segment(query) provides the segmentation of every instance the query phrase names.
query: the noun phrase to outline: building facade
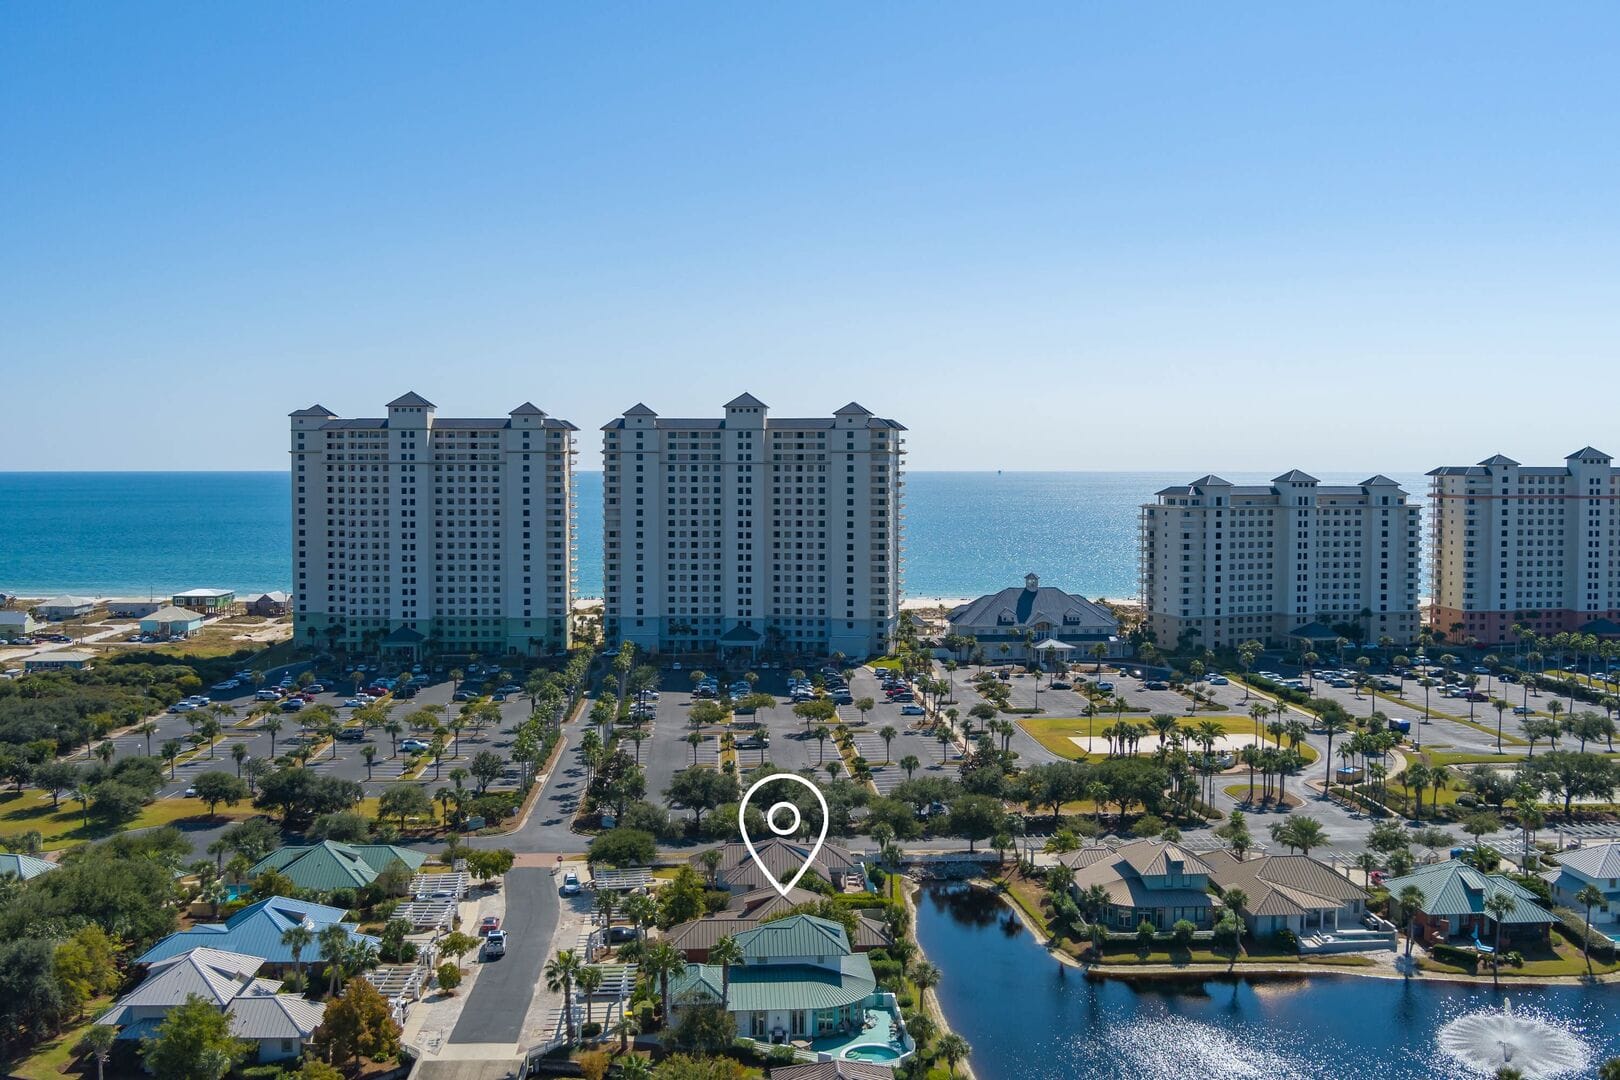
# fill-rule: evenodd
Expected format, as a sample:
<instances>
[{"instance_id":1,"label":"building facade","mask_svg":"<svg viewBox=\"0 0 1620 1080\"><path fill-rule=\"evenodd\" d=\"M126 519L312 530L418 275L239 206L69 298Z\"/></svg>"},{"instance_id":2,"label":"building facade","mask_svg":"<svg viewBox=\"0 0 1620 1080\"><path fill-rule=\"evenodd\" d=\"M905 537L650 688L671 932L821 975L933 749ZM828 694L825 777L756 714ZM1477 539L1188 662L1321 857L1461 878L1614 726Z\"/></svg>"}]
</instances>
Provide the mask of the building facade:
<instances>
[{"instance_id":1,"label":"building facade","mask_svg":"<svg viewBox=\"0 0 1620 1080\"><path fill-rule=\"evenodd\" d=\"M300 642L412 656L435 654L543 655L568 648L575 571L572 472L575 426L526 403L499 419L438 418L434 404L412 392L390 403L383 418L343 419L319 405L291 413L291 441L295 633Z\"/></svg>"},{"instance_id":2,"label":"building facade","mask_svg":"<svg viewBox=\"0 0 1620 1080\"><path fill-rule=\"evenodd\" d=\"M604 428L604 632L608 642L629 641L647 652L743 653L748 657L840 653L857 658L885 652L897 625L900 587L902 426L851 402L829 418L770 418L765 404L746 393L726 405L722 418L663 418L639 403Z\"/></svg>"},{"instance_id":3,"label":"building facade","mask_svg":"<svg viewBox=\"0 0 1620 1080\"><path fill-rule=\"evenodd\" d=\"M1393 481L1379 474L1357 485L1326 485L1296 469L1265 485L1234 485L1213 475L1157 492L1157 502L1142 506L1140 524L1141 593L1151 629L1165 648L1185 640L1204 647L1230 647L1249 639L1286 646L1299 632L1312 633L1324 626L1360 629L1360 641L1374 643L1387 636L1399 644L1411 643L1419 632L1420 507Z\"/></svg>"},{"instance_id":4,"label":"building facade","mask_svg":"<svg viewBox=\"0 0 1620 1080\"><path fill-rule=\"evenodd\" d=\"M1515 624L1542 635L1581 631L1590 623L1610 632L1620 612L1620 472L1607 454L1587 446L1566 457L1564 466L1528 467L1499 454L1472 466L1447 466L1431 470L1432 626L1453 641L1473 638L1487 645L1510 641Z\"/></svg>"},{"instance_id":5,"label":"building facade","mask_svg":"<svg viewBox=\"0 0 1620 1080\"><path fill-rule=\"evenodd\" d=\"M1065 662L1128 656L1129 644L1119 636L1119 623L1111 611L1102 605L1051 586L1042 586L1036 573L1028 573L1021 588L1011 587L979 598L951 611L949 618L951 633L973 638L987 660L995 662L1008 659L1026 661L1054 658ZM1030 655L1038 643L1056 641L1067 648L1050 650L1051 656Z\"/></svg>"}]
</instances>

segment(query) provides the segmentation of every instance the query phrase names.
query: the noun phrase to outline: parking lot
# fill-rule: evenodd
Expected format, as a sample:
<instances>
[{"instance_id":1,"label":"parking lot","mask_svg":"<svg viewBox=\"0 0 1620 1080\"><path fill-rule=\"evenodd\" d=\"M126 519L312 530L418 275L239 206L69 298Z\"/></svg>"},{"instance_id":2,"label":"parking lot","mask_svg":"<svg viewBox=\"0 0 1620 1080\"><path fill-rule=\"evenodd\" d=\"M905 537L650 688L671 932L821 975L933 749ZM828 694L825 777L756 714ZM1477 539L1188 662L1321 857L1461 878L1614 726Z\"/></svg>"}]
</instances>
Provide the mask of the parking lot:
<instances>
[{"instance_id":1,"label":"parking lot","mask_svg":"<svg viewBox=\"0 0 1620 1080\"><path fill-rule=\"evenodd\" d=\"M161 797L183 796L192 776L205 771L239 771L233 748L243 746L247 758L268 760L288 754L297 744L320 738L300 723L311 713L276 711L261 719L248 719L248 714L257 704L254 685L249 681L231 690L212 689L202 692L212 701L201 708L180 714L165 712L149 718L157 728L150 738L150 754L160 755L165 741L181 740L189 752L195 727L213 717L222 725L222 735L211 751L205 749L177 765L174 780L164 787ZM389 784L400 780L410 758L381 727L373 727L359 738L335 740L306 763L311 769L362 783L367 796L379 796ZM528 717L529 700L515 696L501 704L502 722L477 731L463 730L454 757L448 749L439 771L429 764L415 783L448 784L451 769L465 767L480 751L491 750L505 758L507 769L489 790L515 787L518 771L510 761L511 736L502 733ZM455 687L446 679L428 682L412 699L393 701L388 717L405 725L397 741L426 736L411 730L410 716L427 704L445 707L438 720L447 724L461 707L450 700ZM333 707L337 723L347 725L355 710L342 704L352 696L354 681L333 672L343 681L313 695L315 702ZM113 740L114 758L149 753L148 738L133 728ZM274 687L282 677L295 675L297 669L281 669L267 673L266 687ZM214 717L212 705L226 705L232 712ZM364 756L369 745L375 757L369 771ZM87 751L76 758L86 760Z\"/></svg>"}]
</instances>

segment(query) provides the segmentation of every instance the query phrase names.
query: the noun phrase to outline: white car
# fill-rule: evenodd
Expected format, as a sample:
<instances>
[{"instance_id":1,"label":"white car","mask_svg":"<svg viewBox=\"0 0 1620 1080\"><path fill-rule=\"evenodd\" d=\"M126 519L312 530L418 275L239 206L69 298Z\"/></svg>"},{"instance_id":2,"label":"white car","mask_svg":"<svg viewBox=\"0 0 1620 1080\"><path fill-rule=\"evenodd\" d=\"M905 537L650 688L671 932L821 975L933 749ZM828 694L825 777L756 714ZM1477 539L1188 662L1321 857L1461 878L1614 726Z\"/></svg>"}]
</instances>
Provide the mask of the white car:
<instances>
[{"instance_id":1,"label":"white car","mask_svg":"<svg viewBox=\"0 0 1620 1080\"><path fill-rule=\"evenodd\" d=\"M1210 677L1207 681L1209 685L1220 686L1224 686L1229 685L1229 680L1225 677L1220 675L1216 675Z\"/></svg>"},{"instance_id":2,"label":"white car","mask_svg":"<svg viewBox=\"0 0 1620 1080\"><path fill-rule=\"evenodd\" d=\"M571 870L565 873L561 889L562 895L569 896L578 895L581 891L581 886L577 874Z\"/></svg>"},{"instance_id":3,"label":"white car","mask_svg":"<svg viewBox=\"0 0 1620 1080\"><path fill-rule=\"evenodd\" d=\"M357 708L362 707L368 702L358 697L346 699L342 702L341 707L348 708Z\"/></svg>"},{"instance_id":4,"label":"white car","mask_svg":"<svg viewBox=\"0 0 1620 1080\"><path fill-rule=\"evenodd\" d=\"M425 752L431 749L430 744L418 739L406 739L399 744L401 749L409 753L416 753Z\"/></svg>"}]
</instances>

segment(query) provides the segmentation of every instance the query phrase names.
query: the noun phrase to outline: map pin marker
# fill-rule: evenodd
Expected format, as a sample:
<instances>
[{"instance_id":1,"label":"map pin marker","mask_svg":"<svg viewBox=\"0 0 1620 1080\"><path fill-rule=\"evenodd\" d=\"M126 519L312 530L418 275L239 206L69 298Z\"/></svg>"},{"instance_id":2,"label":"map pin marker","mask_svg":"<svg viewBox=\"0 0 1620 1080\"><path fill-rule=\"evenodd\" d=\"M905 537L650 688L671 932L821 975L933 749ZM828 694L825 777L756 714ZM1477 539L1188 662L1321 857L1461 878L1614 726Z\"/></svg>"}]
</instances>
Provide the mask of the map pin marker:
<instances>
[{"instance_id":1,"label":"map pin marker","mask_svg":"<svg viewBox=\"0 0 1620 1080\"><path fill-rule=\"evenodd\" d=\"M765 877L776 891L785 898L801 879L823 846L828 831L829 813L825 798L816 785L800 775L792 773L777 773L765 777L753 783L742 798L738 813L739 831L748 852ZM797 872L786 884L779 882L765 864L748 833L746 812L750 799L764 785L778 780L796 783L808 789L814 796L821 809L822 816L819 835ZM773 804L764 816L768 828L775 836L784 838L796 835L801 823L801 813L794 803L784 800ZM779 818L791 816L791 822L779 825Z\"/></svg>"}]
</instances>

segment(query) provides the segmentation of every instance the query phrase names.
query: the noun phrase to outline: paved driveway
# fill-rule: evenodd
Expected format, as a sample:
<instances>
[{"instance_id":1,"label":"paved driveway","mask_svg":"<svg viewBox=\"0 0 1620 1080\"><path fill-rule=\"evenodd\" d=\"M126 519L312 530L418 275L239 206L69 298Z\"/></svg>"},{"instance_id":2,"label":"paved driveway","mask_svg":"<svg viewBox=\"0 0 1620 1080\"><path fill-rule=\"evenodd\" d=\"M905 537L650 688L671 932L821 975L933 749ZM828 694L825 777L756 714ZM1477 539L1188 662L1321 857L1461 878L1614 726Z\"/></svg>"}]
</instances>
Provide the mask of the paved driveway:
<instances>
[{"instance_id":1,"label":"paved driveway","mask_svg":"<svg viewBox=\"0 0 1620 1080\"><path fill-rule=\"evenodd\" d=\"M485 961L448 1041L452 1044L516 1043L521 1035L528 1007L542 976L543 966L558 918L559 900L551 871L524 866L507 873L503 887L507 890L504 927L508 937L507 954L496 961Z\"/></svg>"}]
</instances>

